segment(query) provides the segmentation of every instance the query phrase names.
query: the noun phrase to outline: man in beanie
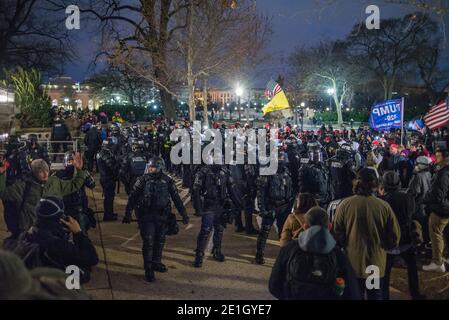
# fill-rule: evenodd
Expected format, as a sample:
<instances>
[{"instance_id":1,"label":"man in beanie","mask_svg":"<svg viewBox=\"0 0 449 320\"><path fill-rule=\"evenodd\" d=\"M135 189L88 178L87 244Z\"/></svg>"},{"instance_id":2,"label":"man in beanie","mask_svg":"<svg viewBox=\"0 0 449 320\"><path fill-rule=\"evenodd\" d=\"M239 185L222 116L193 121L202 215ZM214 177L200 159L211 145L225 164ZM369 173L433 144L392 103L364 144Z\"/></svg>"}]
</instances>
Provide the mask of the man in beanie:
<instances>
[{"instance_id":1,"label":"man in beanie","mask_svg":"<svg viewBox=\"0 0 449 320\"><path fill-rule=\"evenodd\" d=\"M64 201L60 198L50 196L40 199L36 209L37 215L37 220L35 224L29 231L19 238L19 243L14 251L20 255L29 256L19 248L30 247L30 243L39 246L39 256L35 259L24 261L29 268L42 267L48 267L57 268L65 271L67 266L74 265L80 268L81 276L81 283L87 282L90 278L90 268L98 263L98 256L95 248L85 233L81 229L80 225L74 218L64 215Z\"/></svg>"},{"instance_id":2,"label":"man in beanie","mask_svg":"<svg viewBox=\"0 0 449 320\"><path fill-rule=\"evenodd\" d=\"M85 300L90 298L81 290L68 290L65 284L67 274L59 270L47 268L39 268L29 271L26 267L23 262L18 256L11 252L0 250L0 300Z\"/></svg>"},{"instance_id":3,"label":"man in beanie","mask_svg":"<svg viewBox=\"0 0 449 320\"><path fill-rule=\"evenodd\" d=\"M414 199L415 203L415 211L412 216L413 220L417 220L422 226L423 232L423 238L424 244L428 244L430 241L428 227L428 217L425 212L425 208L424 199L431 186L431 181L432 177L430 172L430 168L432 161L429 157L423 156L419 156L417 159L415 164L413 176L406 192Z\"/></svg>"},{"instance_id":4,"label":"man in beanie","mask_svg":"<svg viewBox=\"0 0 449 320\"><path fill-rule=\"evenodd\" d=\"M339 299L350 300L360 300L360 295L357 280L347 258L330 233L331 226L327 212L323 209L317 206L310 209L305 215L304 230L299 236L297 240L290 241L286 246L282 247L273 267L269 283L269 289L273 296L282 300L335 300ZM344 278L345 288L342 294L336 291L337 278Z\"/></svg>"},{"instance_id":5,"label":"man in beanie","mask_svg":"<svg viewBox=\"0 0 449 320\"><path fill-rule=\"evenodd\" d=\"M389 204L393 210L398 221L401 231L401 236L399 246L391 251L388 251L383 290L383 298L389 301L389 290L390 276L395 257L400 256L407 264L409 290L413 300L421 300L425 297L419 293L419 287L418 274L414 246L412 236L412 216L415 210L415 204L413 198L404 192L400 191L401 181L398 173L392 171L388 171L383 175L382 182L382 194L381 198Z\"/></svg>"},{"instance_id":6,"label":"man in beanie","mask_svg":"<svg viewBox=\"0 0 449 320\"><path fill-rule=\"evenodd\" d=\"M400 237L400 228L396 217L392 209L389 204L375 196L375 192L378 190L379 184L375 171L365 168L359 171L357 179L353 183L353 190L355 195L344 200L340 204L337 208L334 223L334 233L339 244L344 247L353 268L356 276L359 280L359 286L363 298L366 292L368 300L382 300L382 280L385 274L386 258L386 250L390 250L398 246ZM378 267L378 273L379 277L378 286L370 289L366 286L366 279L373 274L368 267L373 266Z\"/></svg>"},{"instance_id":7,"label":"man in beanie","mask_svg":"<svg viewBox=\"0 0 449 320\"><path fill-rule=\"evenodd\" d=\"M49 168L46 162L40 158L31 162L31 172L19 178L15 183L10 186L6 187L6 176L5 172L7 168L5 162L0 169L0 199L11 202L15 205L18 222L18 230L11 237L15 238L21 233L28 230L36 221L36 217L35 208L39 201L42 197L51 196L62 197L78 190L84 185L85 177L85 173L82 169L83 163L81 156L78 152L74 157L73 164L76 171L72 180L62 180L54 176L49 176Z\"/></svg>"}]
</instances>

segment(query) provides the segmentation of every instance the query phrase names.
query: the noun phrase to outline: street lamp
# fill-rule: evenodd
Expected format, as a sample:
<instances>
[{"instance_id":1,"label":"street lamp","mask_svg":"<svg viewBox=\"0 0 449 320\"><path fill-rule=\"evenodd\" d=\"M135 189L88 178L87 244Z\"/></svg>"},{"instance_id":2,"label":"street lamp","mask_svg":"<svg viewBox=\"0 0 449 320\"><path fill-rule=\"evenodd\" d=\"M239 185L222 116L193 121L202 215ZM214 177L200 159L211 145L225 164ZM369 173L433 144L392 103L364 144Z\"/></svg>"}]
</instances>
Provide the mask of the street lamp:
<instances>
[{"instance_id":1,"label":"street lamp","mask_svg":"<svg viewBox=\"0 0 449 320\"><path fill-rule=\"evenodd\" d=\"M243 88L238 84L235 92L238 99L238 107L239 117L239 121L241 121L241 97L243 94Z\"/></svg>"},{"instance_id":2,"label":"street lamp","mask_svg":"<svg viewBox=\"0 0 449 320\"><path fill-rule=\"evenodd\" d=\"M329 88L328 87L327 92L329 96L329 108L331 111L332 107L332 97L336 92L337 91L333 88Z\"/></svg>"}]
</instances>

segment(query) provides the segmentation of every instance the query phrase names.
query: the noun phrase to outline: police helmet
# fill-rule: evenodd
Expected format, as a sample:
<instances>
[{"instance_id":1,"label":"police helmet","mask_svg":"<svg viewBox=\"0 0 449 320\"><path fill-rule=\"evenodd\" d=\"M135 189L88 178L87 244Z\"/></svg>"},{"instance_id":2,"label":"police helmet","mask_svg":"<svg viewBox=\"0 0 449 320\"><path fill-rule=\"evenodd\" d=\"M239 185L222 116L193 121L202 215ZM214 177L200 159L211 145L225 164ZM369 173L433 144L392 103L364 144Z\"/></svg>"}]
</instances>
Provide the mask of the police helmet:
<instances>
[{"instance_id":1,"label":"police helmet","mask_svg":"<svg viewBox=\"0 0 449 320\"><path fill-rule=\"evenodd\" d=\"M320 144L318 142L312 141L310 142L309 142L307 146L308 148L308 152L309 160L313 161L314 162L321 162L323 159L322 149Z\"/></svg>"},{"instance_id":2,"label":"police helmet","mask_svg":"<svg viewBox=\"0 0 449 320\"><path fill-rule=\"evenodd\" d=\"M148 163L148 168L154 167L155 169L156 167L156 173L161 173L165 165L163 160L161 158L157 157L154 157L150 159Z\"/></svg>"},{"instance_id":3,"label":"police helmet","mask_svg":"<svg viewBox=\"0 0 449 320\"><path fill-rule=\"evenodd\" d=\"M69 161L73 161L75 153L72 151L67 151L64 155L64 167L68 167L69 165Z\"/></svg>"},{"instance_id":4,"label":"police helmet","mask_svg":"<svg viewBox=\"0 0 449 320\"><path fill-rule=\"evenodd\" d=\"M111 133L115 135L118 135L120 133L120 129L119 127L114 125L114 126L111 127Z\"/></svg>"},{"instance_id":5,"label":"police helmet","mask_svg":"<svg viewBox=\"0 0 449 320\"><path fill-rule=\"evenodd\" d=\"M22 145L18 136L9 136L8 143L8 148L13 150L18 148Z\"/></svg>"},{"instance_id":6,"label":"police helmet","mask_svg":"<svg viewBox=\"0 0 449 320\"><path fill-rule=\"evenodd\" d=\"M35 134L32 134L28 135L28 142L30 145L37 144L38 142L38 136Z\"/></svg>"}]
</instances>

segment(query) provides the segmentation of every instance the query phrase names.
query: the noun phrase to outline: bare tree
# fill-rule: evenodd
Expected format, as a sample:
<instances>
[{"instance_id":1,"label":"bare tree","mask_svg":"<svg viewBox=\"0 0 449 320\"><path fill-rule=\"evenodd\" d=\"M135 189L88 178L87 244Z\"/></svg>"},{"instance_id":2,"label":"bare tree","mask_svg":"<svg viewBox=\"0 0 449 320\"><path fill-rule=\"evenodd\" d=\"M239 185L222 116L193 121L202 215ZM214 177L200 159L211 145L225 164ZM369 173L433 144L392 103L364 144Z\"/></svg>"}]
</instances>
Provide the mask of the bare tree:
<instances>
[{"instance_id":1,"label":"bare tree","mask_svg":"<svg viewBox=\"0 0 449 320\"><path fill-rule=\"evenodd\" d=\"M347 57L345 44L341 42L330 42L326 43L322 43L317 46L309 48L300 48L292 55L290 61L294 71L294 78L296 82L301 84L301 89L311 90L319 94L325 93L330 94L336 106L339 126L343 123L342 108L343 103L351 96L354 85L360 81L361 77L358 68L352 64Z\"/></svg>"},{"instance_id":2,"label":"bare tree","mask_svg":"<svg viewBox=\"0 0 449 320\"><path fill-rule=\"evenodd\" d=\"M377 80L383 88L385 100L390 99L397 83L397 80L401 73L415 65L415 58L420 50L428 45L428 35L435 31L436 26L432 20L427 15L420 13L414 13L401 18L390 19L381 21L381 28L378 30L368 30L363 23L355 26L347 40L350 53L357 64L363 68L372 72Z\"/></svg>"},{"instance_id":3,"label":"bare tree","mask_svg":"<svg viewBox=\"0 0 449 320\"><path fill-rule=\"evenodd\" d=\"M230 73L236 74L238 68L249 67L253 66L257 60L261 58L261 53L267 39L271 33L271 24L267 18L259 15L256 10L255 2L250 0L234 1L212 0L198 0L190 2L187 12L186 23L188 27L176 36L180 52L185 59L187 84L189 95L189 103L192 120L195 114L194 91L195 84L199 79L206 83L209 78L221 78L228 82ZM204 114L207 115L207 85L203 85L205 101L203 102Z\"/></svg>"},{"instance_id":4,"label":"bare tree","mask_svg":"<svg viewBox=\"0 0 449 320\"><path fill-rule=\"evenodd\" d=\"M64 16L58 19L52 11L47 0L0 0L0 74L4 68L5 70L19 66L26 68L36 68L43 72L54 74L59 72L66 61L73 56L73 49L70 45L68 34L68 30L64 29Z\"/></svg>"}]
</instances>

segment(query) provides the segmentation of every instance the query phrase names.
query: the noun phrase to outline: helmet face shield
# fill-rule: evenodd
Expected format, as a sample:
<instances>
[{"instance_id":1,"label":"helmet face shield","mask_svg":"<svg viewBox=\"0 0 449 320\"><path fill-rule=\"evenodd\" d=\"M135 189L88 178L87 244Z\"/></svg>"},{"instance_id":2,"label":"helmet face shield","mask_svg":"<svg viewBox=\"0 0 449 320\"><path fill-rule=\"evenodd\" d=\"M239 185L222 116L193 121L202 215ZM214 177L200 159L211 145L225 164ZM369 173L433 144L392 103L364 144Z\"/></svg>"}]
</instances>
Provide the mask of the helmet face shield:
<instances>
[{"instance_id":1,"label":"helmet face shield","mask_svg":"<svg viewBox=\"0 0 449 320\"><path fill-rule=\"evenodd\" d=\"M70 151L68 152L66 152L64 156L64 167L67 167L73 165L74 153Z\"/></svg>"},{"instance_id":2,"label":"helmet face shield","mask_svg":"<svg viewBox=\"0 0 449 320\"><path fill-rule=\"evenodd\" d=\"M155 173L159 173L162 172L163 169L165 164L164 165L164 161L160 158L151 158L149 161L147 166L148 168L149 174L151 169L151 168L155 168Z\"/></svg>"}]
</instances>

